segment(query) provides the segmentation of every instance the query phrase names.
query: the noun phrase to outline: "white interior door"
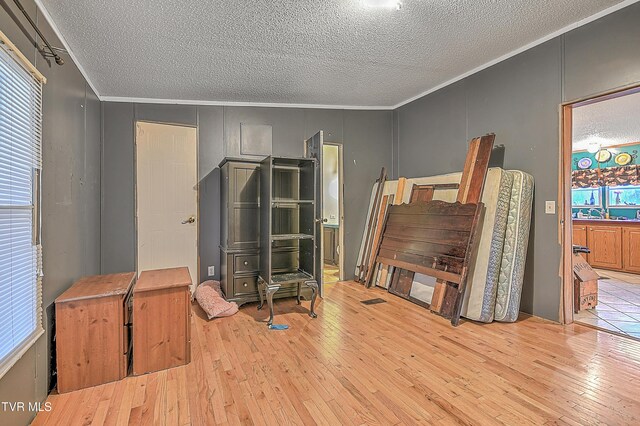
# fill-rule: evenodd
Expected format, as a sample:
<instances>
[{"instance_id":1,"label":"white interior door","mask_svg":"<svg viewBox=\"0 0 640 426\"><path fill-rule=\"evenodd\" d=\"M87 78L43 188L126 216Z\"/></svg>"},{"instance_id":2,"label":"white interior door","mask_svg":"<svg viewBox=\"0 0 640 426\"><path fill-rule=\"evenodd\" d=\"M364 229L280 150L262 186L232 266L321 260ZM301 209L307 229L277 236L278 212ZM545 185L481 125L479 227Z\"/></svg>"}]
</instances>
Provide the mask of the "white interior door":
<instances>
[{"instance_id":1,"label":"white interior door","mask_svg":"<svg viewBox=\"0 0 640 426\"><path fill-rule=\"evenodd\" d=\"M197 258L197 142L196 128L152 123L138 122L136 128L136 168L137 172L136 199L137 241L137 272L156 269L187 266L190 272L194 289L198 279Z\"/></svg>"}]
</instances>

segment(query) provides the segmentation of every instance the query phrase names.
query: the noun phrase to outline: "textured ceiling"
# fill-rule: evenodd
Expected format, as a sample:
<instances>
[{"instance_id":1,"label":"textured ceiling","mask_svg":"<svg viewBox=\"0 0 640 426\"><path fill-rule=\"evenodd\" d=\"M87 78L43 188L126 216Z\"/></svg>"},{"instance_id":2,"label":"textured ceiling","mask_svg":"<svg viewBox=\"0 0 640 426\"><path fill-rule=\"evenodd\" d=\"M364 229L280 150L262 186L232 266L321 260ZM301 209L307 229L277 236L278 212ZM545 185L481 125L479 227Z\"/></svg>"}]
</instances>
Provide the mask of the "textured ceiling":
<instances>
[{"instance_id":1,"label":"textured ceiling","mask_svg":"<svg viewBox=\"0 0 640 426\"><path fill-rule=\"evenodd\" d=\"M75 0L40 0L50 15L101 97L119 97L269 103L288 103L357 106L393 106L578 21L617 4L619 0L404 0L402 10L368 8L359 0L207 0L197 1L175 0L119 0L97 1Z\"/></svg>"},{"instance_id":2,"label":"textured ceiling","mask_svg":"<svg viewBox=\"0 0 640 426\"><path fill-rule=\"evenodd\" d=\"M589 142L593 141L604 147L640 141L640 93L632 94L574 108L572 133L573 141L573 151L586 150Z\"/></svg>"}]
</instances>

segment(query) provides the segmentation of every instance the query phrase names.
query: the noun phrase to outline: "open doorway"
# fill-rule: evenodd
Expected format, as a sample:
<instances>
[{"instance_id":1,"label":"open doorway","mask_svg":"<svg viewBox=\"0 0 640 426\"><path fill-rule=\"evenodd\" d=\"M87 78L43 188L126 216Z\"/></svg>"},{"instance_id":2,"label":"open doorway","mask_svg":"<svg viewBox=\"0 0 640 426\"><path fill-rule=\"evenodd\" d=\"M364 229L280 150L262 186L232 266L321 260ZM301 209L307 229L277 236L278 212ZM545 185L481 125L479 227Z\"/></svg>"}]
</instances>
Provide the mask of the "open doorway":
<instances>
[{"instance_id":1,"label":"open doorway","mask_svg":"<svg viewBox=\"0 0 640 426\"><path fill-rule=\"evenodd\" d=\"M640 145L640 89L636 88L563 106L563 218L565 225L563 235L564 280L563 299L563 317L566 324L573 321L635 338L640 338L640 162L638 158ZM572 268L577 264L581 264L576 270L592 269L595 274L582 280L575 278ZM574 256L571 251L579 251L580 258Z\"/></svg>"},{"instance_id":2,"label":"open doorway","mask_svg":"<svg viewBox=\"0 0 640 426\"><path fill-rule=\"evenodd\" d=\"M322 162L323 174L323 192L322 196L323 216L326 220L323 224L323 283L330 284L343 280L343 258L342 254L343 228L343 179L342 156L342 145L324 141Z\"/></svg>"}]
</instances>

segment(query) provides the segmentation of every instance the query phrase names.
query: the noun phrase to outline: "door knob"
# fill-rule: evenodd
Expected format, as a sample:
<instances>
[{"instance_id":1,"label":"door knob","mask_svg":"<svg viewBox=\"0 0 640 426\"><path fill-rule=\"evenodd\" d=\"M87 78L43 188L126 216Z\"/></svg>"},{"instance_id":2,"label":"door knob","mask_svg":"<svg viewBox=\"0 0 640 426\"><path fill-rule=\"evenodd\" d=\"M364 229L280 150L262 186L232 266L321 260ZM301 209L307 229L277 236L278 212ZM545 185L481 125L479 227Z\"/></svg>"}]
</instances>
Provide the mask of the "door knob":
<instances>
[{"instance_id":1,"label":"door knob","mask_svg":"<svg viewBox=\"0 0 640 426\"><path fill-rule=\"evenodd\" d=\"M187 219L182 221L181 224L191 224L195 223L195 216L192 216Z\"/></svg>"},{"instance_id":2,"label":"door knob","mask_svg":"<svg viewBox=\"0 0 640 426\"><path fill-rule=\"evenodd\" d=\"M328 222L328 219L326 218L321 218L319 219L315 219L316 223L324 223Z\"/></svg>"}]
</instances>

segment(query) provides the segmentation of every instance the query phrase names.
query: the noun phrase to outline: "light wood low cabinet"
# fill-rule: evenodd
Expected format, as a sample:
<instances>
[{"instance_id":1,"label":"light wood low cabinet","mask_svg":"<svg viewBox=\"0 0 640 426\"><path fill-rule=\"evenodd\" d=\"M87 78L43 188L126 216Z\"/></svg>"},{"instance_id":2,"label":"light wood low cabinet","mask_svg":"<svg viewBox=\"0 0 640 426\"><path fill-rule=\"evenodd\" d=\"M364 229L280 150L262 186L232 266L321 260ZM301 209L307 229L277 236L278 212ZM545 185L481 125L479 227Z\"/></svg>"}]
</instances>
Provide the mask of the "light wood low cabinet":
<instances>
[{"instance_id":1,"label":"light wood low cabinet","mask_svg":"<svg viewBox=\"0 0 640 426\"><path fill-rule=\"evenodd\" d=\"M127 376L131 349L129 330L129 301L136 273L128 273L83 277L55 300L56 328L57 387L59 394L122 379Z\"/></svg>"},{"instance_id":2,"label":"light wood low cabinet","mask_svg":"<svg viewBox=\"0 0 640 426\"><path fill-rule=\"evenodd\" d=\"M573 245L587 246L587 226L583 225L573 224ZM586 258L588 257L588 254L581 254Z\"/></svg>"},{"instance_id":3,"label":"light wood low cabinet","mask_svg":"<svg viewBox=\"0 0 640 426\"><path fill-rule=\"evenodd\" d=\"M629 272L640 273L640 227L636 228L623 228L623 261L624 269Z\"/></svg>"},{"instance_id":4,"label":"light wood low cabinet","mask_svg":"<svg viewBox=\"0 0 640 426\"><path fill-rule=\"evenodd\" d=\"M136 283L135 272L85 277L77 281L55 301L56 319L56 349L58 388L59 394L123 379L128 375L132 362L133 374L137 375L188 364L190 360L191 278L187 267L142 272Z\"/></svg>"},{"instance_id":5,"label":"light wood low cabinet","mask_svg":"<svg viewBox=\"0 0 640 426\"><path fill-rule=\"evenodd\" d=\"M587 234L588 247L591 251L589 258L589 264L593 267L608 269L622 269L623 265L622 258L622 228L618 226L589 226Z\"/></svg>"},{"instance_id":6,"label":"light wood low cabinet","mask_svg":"<svg viewBox=\"0 0 640 426\"><path fill-rule=\"evenodd\" d=\"M133 374L138 375L179 366L190 362L191 344L190 338L191 296L189 289L192 284L188 268L183 267L142 272L133 290L133 319L132 323L133 343Z\"/></svg>"},{"instance_id":7,"label":"light wood low cabinet","mask_svg":"<svg viewBox=\"0 0 640 426\"><path fill-rule=\"evenodd\" d=\"M640 273L640 223L634 222L624 223L599 220L573 221L573 244L587 246L592 252L583 256L592 267L596 268L634 273Z\"/></svg>"}]
</instances>

